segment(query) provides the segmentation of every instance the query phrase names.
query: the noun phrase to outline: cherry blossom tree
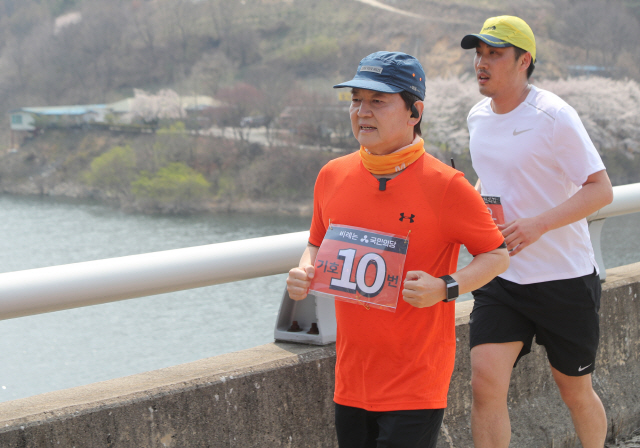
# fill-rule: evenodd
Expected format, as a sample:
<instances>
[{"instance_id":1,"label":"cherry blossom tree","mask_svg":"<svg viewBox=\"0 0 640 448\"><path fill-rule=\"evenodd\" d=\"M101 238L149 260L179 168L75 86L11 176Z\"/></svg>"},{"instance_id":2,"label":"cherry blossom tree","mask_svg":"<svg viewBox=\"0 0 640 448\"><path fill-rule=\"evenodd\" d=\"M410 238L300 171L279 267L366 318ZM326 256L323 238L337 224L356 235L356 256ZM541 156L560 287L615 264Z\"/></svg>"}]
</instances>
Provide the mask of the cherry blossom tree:
<instances>
[{"instance_id":1,"label":"cherry blossom tree","mask_svg":"<svg viewBox=\"0 0 640 448\"><path fill-rule=\"evenodd\" d=\"M154 95L140 89L134 89L134 96L129 113L125 114L125 119L130 120L139 119L146 123L156 123L160 120L167 119L174 120L186 117L186 112L181 102L180 96L174 91L170 89L163 89Z\"/></svg>"}]
</instances>

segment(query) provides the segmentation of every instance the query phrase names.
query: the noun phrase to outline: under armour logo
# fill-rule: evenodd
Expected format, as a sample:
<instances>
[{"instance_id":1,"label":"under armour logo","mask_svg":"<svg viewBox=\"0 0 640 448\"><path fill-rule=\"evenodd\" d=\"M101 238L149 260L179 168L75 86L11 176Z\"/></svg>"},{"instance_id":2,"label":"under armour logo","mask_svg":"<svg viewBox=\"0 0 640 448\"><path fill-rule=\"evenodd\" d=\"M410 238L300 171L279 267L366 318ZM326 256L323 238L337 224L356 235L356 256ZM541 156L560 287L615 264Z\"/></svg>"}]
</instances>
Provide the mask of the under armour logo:
<instances>
[{"instance_id":1,"label":"under armour logo","mask_svg":"<svg viewBox=\"0 0 640 448\"><path fill-rule=\"evenodd\" d=\"M363 235L365 236L359 241L362 242L369 243L368 237L367 235Z\"/></svg>"},{"instance_id":2,"label":"under armour logo","mask_svg":"<svg viewBox=\"0 0 640 448\"><path fill-rule=\"evenodd\" d=\"M409 217L405 217L405 215L404 213L400 213L400 216L399 221L401 221L401 222L405 219L409 219L409 222L412 223L414 222L415 215L413 214L412 213Z\"/></svg>"}]
</instances>

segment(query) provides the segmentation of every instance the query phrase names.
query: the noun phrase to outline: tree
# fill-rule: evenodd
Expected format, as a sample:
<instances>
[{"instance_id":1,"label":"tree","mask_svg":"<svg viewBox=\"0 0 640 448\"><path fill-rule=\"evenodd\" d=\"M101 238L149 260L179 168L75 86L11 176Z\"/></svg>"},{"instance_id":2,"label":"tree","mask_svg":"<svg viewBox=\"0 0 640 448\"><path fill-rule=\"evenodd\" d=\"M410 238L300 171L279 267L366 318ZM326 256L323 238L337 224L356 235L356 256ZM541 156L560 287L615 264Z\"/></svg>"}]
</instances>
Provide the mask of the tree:
<instances>
[{"instance_id":1,"label":"tree","mask_svg":"<svg viewBox=\"0 0 640 448\"><path fill-rule=\"evenodd\" d=\"M272 66L260 66L247 75L247 79L261 91L264 98L256 104L259 109L259 115L263 117L267 132L266 135L268 143L272 146L275 142L274 125L282 112L295 96L293 93L299 91L295 76L290 72L282 73L280 69Z\"/></svg>"},{"instance_id":2,"label":"tree","mask_svg":"<svg viewBox=\"0 0 640 448\"><path fill-rule=\"evenodd\" d=\"M163 127L156 132L156 141L153 146L155 166L161 166L171 162L178 162L187 161L193 164L193 144L189 140L186 134L185 124L180 121L171 124L167 127Z\"/></svg>"},{"instance_id":3,"label":"tree","mask_svg":"<svg viewBox=\"0 0 640 448\"><path fill-rule=\"evenodd\" d=\"M155 124L162 119L179 119L185 117L186 113L180 99L180 96L174 91L170 89L164 89L159 91L156 95L150 94L140 89L134 89L134 97L131 106L130 112L126 114L125 119L139 119L146 123L151 123Z\"/></svg>"},{"instance_id":4,"label":"tree","mask_svg":"<svg viewBox=\"0 0 640 448\"><path fill-rule=\"evenodd\" d=\"M340 136L340 143L344 143L343 135L351 135L351 127L348 112L348 104L336 102L335 90L330 95L313 92L300 88L293 88L286 96L288 106L282 112L279 117L278 123L280 127L287 129L291 132L291 138L300 144L325 146L331 144L331 135L335 133Z\"/></svg>"},{"instance_id":5,"label":"tree","mask_svg":"<svg viewBox=\"0 0 640 448\"><path fill-rule=\"evenodd\" d=\"M171 49L166 55L174 60L174 65L179 68L177 75L181 78L187 75L190 68L197 58L201 30L204 26L201 8L197 3L191 0L169 0L162 3L161 29L165 34L165 41L169 44Z\"/></svg>"},{"instance_id":6,"label":"tree","mask_svg":"<svg viewBox=\"0 0 640 448\"><path fill-rule=\"evenodd\" d=\"M564 6L560 17L564 20L559 21L554 33L564 44L583 49L586 55L583 64L594 65L610 68L616 65L621 54L626 51L634 51L640 40L640 31L637 20L629 14L624 4L619 1L587 0Z\"/></svg>"},{"instance_id":7,"label":"tree","mask_svg":"<svg viewBox=\"0 0 640 448\"><path fill-rule=\"evenodd\" d=\"M626 154L632 159L640 154L640 87L635 81L627 80L615 80L597 77L591 77L566 80L547 80L537 83L540 87L553 92L569 103L577 112L585 126L592 141L601 154L613 151L618 151Z\"/></svg>"},{"instance_id":8,"label":"tree","mask_svg":"<svg viewBox=\"0 0 640 448\"><path fill-rule=\"evenodd\" d=\"M224 88L219 90L218 97L221 101L225 102L227 106L224 110L222 117L222 125L234 127L238 139L247 141L251 127L241 128L240 125L242 118L259 112L264 98L263 94L260 90L253 86L245 83L238 83L230 87Z\"/></svg>"},{"instance_id":9,"label":"tree","mask_svg":"<svg viewBox=\"0 0 640 448\"><path fill-rule=\"evenodd\" d=\"M237 73L237 63L231 60L221 51L216 51L211 53L206 53L196 62L192 68L190 77L186 83L189 90L196 94L215 95L222 85L231 85Z\"/></svg>"},{"instance_id":10,"label":"tree","mask_svg":"<svg viewBox=\"0 0 640 448\"><path fill-rule=\"evenodd\" d=\"M131 182L135 177L135 168L136 162L133 149L128 145L124 146L116 146L105 153L95 158L91 163L90 170L86 175L85 179L89 184L121 199L126 198L129 194Z\"/></svg>"},{"instance_id":11,"label":"tree","mask_svg":"<svg viewBox=\"0 0 640 448\"><path fill-rule=\"evenodd\" d=\"M199 173L182 163L171 163L152 174L145 171L141 172L139 176L132 184L132 191L137 202L148 211L158 211L166 213L177 213L202 208L202 202L209 196L210 183Z\"/></svg>"},{"instance_id":12,"label":"tree","mask_svg":"<svg viewBox=\"0 0 640 448\"><path fill-rule=\"evenodd\" d=\"M231 32L226 40L221 43L221 47L229 58L237 63L241 68L257 62L261 60L260 47L260 40L258 35L253 29L239 29Z\"/></svg>"},{"instance_id":13,"label":"tree","mask_svg":"<svg viewBox=\"0 0 640 448\"><path fill-rule=\"evenodd\" d=\"M157 18L158 12L157 3L143 2L137 2L132 5L131 12L131 18L134 28L130 33L133 49L136 56L135 61L132 65L136 68L140 68L141 74L144 73L148 80L149 75L157 73L157 62L160 60L158 52L159 39L158 22Z\"/></svg>"},{"instance_id":14,"label":"tree","mask_svg":"<svg viewBox=\"0 0 640 448\"><path fill-rule=\"evenodd\" d=\"M313 188L318 174L322 166L338 155L324 151L302 151L292 148L276 147L266 152L242 169L237 181L238 192L249 199L258 200L281 200L285 201L309 199L313 197Z\"/></svg>"},{"instance_id":15,"label":"tree","mask_svg":"<svg viewBox=\"0 0 640 448\"><path fill-rule=\"evenodd\" d=\"M123 69L121 65L122 57L127 51L126 31L129 25L129 17L118 2L105 2L98 0L85 1L82 4L82 21L71 27L63 29L63 33L68 30L67 35L67 45L73 43L72 49L80 52L80 63L65 69L75 71L80 76L85 77L84 83L87 87L86 91L79 93L83 96L78 101L89 101L97 96L100 102L117 84L118 75ZM58 57L64 58L70 47L60 47Z\"/></svg>"},{"instance_id":16,"label":"tree","mask_svg":"<svg viewBox=\"0 0 640 448\"><path fill-rule=\"evenodd\" d=\"M321 71L333 71L338 68L338 64L336 56L339 52L340 48L337 37L317 36L300 46L293 48L286 56L283 61L288 70L293 71L297 76L304 77L313 76Z\"/></svg>"},{"instance_id":17,"label":"tree","mask_svg":"<svg viewBox=\"0 0 640 448\"><path fill-rule=\"evenodd\" d=\"M228 40L234 27L240 2L224 0L209 0L206 4L208 8L208 12L209 18L212 24L212 37L218 41Z\"/></svg>"},{"instance_id":18,"label":"tree","mask_svg":"<svg viewBox=\"0 0 640 448\"><path fill-rule=\"evenodd\" d=\"M466 118L469 111L482 97L478 91L477 84L474 78L464 77L443 79L441 78L427 79L425 84L426 98L428 98L428 106L423 115L421 127L425 141L441 150L455 154L461 154L467 150L469 143L469 136L466 122Z\"/></svg>"}]
</instances>

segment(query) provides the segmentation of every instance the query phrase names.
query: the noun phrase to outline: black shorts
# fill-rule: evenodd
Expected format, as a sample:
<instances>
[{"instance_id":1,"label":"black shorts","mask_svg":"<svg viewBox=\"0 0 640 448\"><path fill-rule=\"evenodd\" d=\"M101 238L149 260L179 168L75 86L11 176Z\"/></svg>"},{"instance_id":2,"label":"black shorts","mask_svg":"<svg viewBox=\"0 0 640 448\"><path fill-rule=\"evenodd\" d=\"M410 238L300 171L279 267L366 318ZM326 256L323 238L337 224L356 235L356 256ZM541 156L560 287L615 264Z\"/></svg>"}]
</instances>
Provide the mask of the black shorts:
<instances>
[{"instance_id":1,"label":"black shorts","mask_svg":"<svg viewBox=\"0 0 640 448\"><path fill-rule=\"evenodd\" d=\"M435 448L444 414L444 409L436 409L378 412L368 411L363 409L335 404L335 422L339 448Z\"/></svg>"},{"instance_id":2,"label":"black shorts","mask_svg":"<svg viewBox=\"0 0 640 448\"><path fill-rule=\"evenodd\" d=\"M470 318L470 348L481 344L521 341L525 344L515 362L530 352L534 334L538 344L545 347L550 364L561 373L571 376L580 376L593 372L599 340L599 315L601 288L600 280L594 269L593 274L571 279L544 282L522 285L497 277L485 286L473 292L475 302Z\"/></svg>"}]
</instances>

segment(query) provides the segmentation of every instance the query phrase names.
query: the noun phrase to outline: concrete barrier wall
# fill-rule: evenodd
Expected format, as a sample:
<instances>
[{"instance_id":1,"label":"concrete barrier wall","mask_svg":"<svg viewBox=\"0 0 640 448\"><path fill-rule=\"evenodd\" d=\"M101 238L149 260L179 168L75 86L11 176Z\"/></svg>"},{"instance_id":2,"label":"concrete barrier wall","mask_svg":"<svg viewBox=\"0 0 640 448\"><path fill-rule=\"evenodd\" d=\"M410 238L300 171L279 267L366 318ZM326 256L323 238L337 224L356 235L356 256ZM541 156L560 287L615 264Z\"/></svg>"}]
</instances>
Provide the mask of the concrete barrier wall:
<instances>
[{"instance_id":1,"label":"concrete barrier wall","mask_svg":"<svg viewBox=\"0 0 640 448\"><path fill-rule=\"evenodd\" d=\"M0 404L0 448L118 448L275 447L335 447L332 394L335 351L333 346L318 347L284 343L274 343L230 354L133 376L46 394ZM612 439L629 434L640 426L640 262L633 265L608 270L602 298L601 347L593 384L605 404L609 421L609 434ZM570 419L553 382L543 350L535 345L534 352L522 360L514 372L509 400L513 433L511 446L520 448L563 447L579 447ZM468 448L472 446L469 428L469 414L471 403L468 345L468 325L469 303L460 303L457 309L457 363L453 376L448 407L438 447Z\"/></svg>"}]
</instances>

